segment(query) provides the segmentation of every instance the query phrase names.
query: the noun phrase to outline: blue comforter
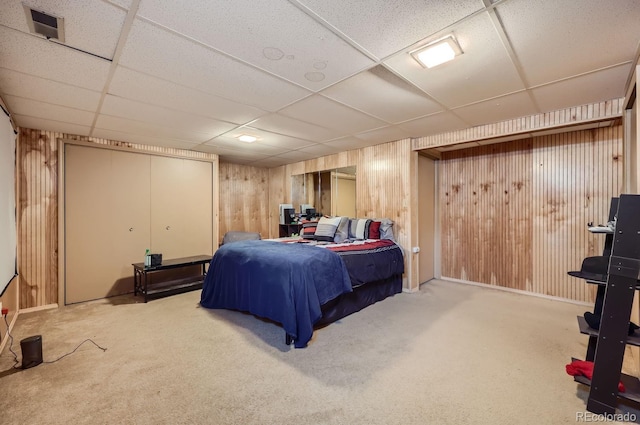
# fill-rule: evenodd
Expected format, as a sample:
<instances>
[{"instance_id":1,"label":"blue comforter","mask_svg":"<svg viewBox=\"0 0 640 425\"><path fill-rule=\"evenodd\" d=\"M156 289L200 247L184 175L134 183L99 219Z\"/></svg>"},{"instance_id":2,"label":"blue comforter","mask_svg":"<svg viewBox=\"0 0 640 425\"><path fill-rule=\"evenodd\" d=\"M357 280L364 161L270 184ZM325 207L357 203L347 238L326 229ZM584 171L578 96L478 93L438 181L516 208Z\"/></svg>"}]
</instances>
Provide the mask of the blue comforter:
<instances>
[{"instance_id":1,"label":"blue comforter","mask_svg":"<svg viewBox=\"0 0 640 425\"><path fill-rule=\"evenodd\" d=\"M249 240L236 242L222 246L215 253L204 281L200 302L203 307L230 309L248 312L281 323L284 329L294 340L296 349L305 347L312 336L314 323L322 316L321 305L344 293L352 291L349 275L344 263L338 255L332 251L311 246L259 240Z\"/></svg>"}]
</instances>

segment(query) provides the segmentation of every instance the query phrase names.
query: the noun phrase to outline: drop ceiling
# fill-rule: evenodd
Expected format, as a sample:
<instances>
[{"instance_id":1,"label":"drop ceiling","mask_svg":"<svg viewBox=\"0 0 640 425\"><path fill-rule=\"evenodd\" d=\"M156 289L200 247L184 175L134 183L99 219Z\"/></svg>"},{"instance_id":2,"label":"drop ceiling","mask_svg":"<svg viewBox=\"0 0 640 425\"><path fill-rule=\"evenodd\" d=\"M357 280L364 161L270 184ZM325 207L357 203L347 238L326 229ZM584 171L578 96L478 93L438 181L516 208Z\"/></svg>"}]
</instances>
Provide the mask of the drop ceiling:
<instances>
[{"instance_id":1,"label":"drop ceiling","mask_svg":"<svg viewBox=\"0 0 640 425\"><path fill-rule=\"evenodd\" d=\"M156 0L88 0L74 3L65 0L0 0L0 93L18 126L219 154L222 161L270 167L401 139L432 135L573 106L623 97L640 39L640 2L636 0L366 0L196 0L175 2ZM426 70L408 53L450 33L456 37L464 53L451 62ZM64 19L65 43L30 33L22 4ZM236 140L241 133L259 138L251 145Z\"/></svg>"}]
</instances>

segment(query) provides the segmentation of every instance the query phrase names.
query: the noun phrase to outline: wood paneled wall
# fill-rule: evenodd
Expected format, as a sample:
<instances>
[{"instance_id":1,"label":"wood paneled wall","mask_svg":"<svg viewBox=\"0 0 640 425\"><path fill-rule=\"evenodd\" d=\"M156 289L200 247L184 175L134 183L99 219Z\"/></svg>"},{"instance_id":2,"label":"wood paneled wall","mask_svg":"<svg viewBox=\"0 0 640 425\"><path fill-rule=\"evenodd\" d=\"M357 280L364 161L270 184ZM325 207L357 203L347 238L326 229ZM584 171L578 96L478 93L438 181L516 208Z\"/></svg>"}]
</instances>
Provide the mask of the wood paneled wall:
<instances>
[{"instance_id":1,"label":"wood paneled wall","mask_svg":"<svg viewBox=\"0 0 640 425\"><path fill-rule=\"evenodd\" d=\"M191 158L204 158L214 161L213 174L218 175L218 155L176 149L142 145L62 133L20 128L17 145L17 165L16 169L19 189L17 199L19 298L19 308L24 309L58 303L58 139L77 140L106 145L143 152ZM217 230L218 186L216 178L214 182L214 226Z\"/></svg>"},{"instance_id":2,"label":"wood paneled wall","mask_svg":"<svg viewBox=\"0 0 640 425\"><path fill-rule=\"evenodd\" d=\"M272 235L278 235L278 204L291 202L291 176L295 175L356 165L356 213L358 217L389 218L394 221L394 232L397 242L404 248L406 269L405 290L415 290L419 287L416 255L411 253L411 244L417 244L417 191L416 187L417 171L417 153L412 151L410 138L399 141L373 146L270 169L270 210Z\"/></svg>"},{"instance_id":3,"label":"wood paneled wall","mask_svg":"<svg viewBox=\"0 0 640 425\"><path fill-rule=\"evenodd\" d=\"M586 222L605 223L608 217L610 198L619 195L623 186L622 125L564 133L505 143L443 153L439 168L439 197L441 226L442 276L586 302L593 301L595 288L567 275L566 271L579 269L584 256L601 255L604 236L588 233Z\"/></svg>"},{"instance_id":4,"label":"wood paneled wall","mask_svg":"<svg viewBox=\"0 0 640 425\"><path fill-rule=\"evenodd\" d=\"M259 232L264 239L270 237L269 220L269 169L236 164L220 163L219 183L220 187L219 216L219 233L220 243L226 231L240 231Z\"/></svg>"},{"instance_id":5,"label":"wood paneled wall","mask_svg":"<svg viewBox=\"0 0 640 425\"><path fill-rule=\"evenodd\" d=\"M418 150L442 146L463 144L461 148L479 145L478 141L485 141L502 142L518 138L533 137L537 132L561 129L602 121L608 121L621 117L624 105L624 98L620 98L596 103L577 106L508 120L500 122L477 126L465 129L428 136L413 139L413 149Z\"/></svg>"}]
</instances>

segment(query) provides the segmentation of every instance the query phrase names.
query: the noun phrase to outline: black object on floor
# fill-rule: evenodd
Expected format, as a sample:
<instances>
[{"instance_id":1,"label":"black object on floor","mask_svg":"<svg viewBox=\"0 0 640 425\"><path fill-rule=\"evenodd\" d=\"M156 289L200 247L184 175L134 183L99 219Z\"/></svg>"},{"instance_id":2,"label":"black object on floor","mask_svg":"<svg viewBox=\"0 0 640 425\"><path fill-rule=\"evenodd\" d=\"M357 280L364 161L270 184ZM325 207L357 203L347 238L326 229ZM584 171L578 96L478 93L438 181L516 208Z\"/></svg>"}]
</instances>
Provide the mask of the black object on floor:
<instances>
[{"instance_id":1,"label":"black object on floor","mask_svg":"<svg viewBox=\"0 0 640 425\"><path fill-rule=\"evenodd\" d=\"M42 339L41 335L35 335L21 340L20 344L21 348L22 356L22 369L30 368L38 365L43 362L42 347Z\"/></svg>"},{"instance_id":2,"label":"black object on floor","mask_svg":"<svg viewBox=\"0 0 640 425\"><path fill-rule=\"evenodd\" d=\"M585 320L589 326L594 329L599 330L601 318L599 315L594 314L590 312L585 312L584 315ZM640 327L632 322L629 322L628 334L629 336L634 334L635 330L640 329Z\"/></svg>"}]
</instances>

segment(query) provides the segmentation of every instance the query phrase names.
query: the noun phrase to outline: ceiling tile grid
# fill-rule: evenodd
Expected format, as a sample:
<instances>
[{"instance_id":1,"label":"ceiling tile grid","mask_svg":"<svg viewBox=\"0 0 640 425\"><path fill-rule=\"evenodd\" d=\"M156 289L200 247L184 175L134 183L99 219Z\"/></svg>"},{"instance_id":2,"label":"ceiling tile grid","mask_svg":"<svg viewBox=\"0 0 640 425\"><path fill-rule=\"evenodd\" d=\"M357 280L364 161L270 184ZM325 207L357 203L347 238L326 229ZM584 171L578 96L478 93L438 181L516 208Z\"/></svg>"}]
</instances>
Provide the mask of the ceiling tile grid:
<instances>
[{"instance_id":1,"label":"ceiling tile grid","mask_svg":"<svg viewBox=\"0 0 640 425\"><path fill-rule=\"evenodd\" d=\"M13 113L24 115L29 115L38 118L86 126L91 126L94 116L92 112L85 111L49 103L35 101L35 100L12 96L3 96L4 99Z\"/></svg>"},{"instance_id":2,"label":"ceiling tile grid","mask_svg":"<svg viewBox=\"0 0 640 425\"><path fill-rule=\"evenodd\" d=\"M65 45L28 32L22 0L0 0L0 92L18 126L146 144L218 153L224 161L270 167L405 138L427 136L558 109L624 97L625 85L640 42L640 2L636 0L557 0L552 2L541 0L376 0L360 1L324 0L283 0L255 1L194 0L186 3L155 0L23 0L29 6L65 18ZM416 63L410 52L448 34L454 34L464 53L439 67L427 69ZM259 139L253 144L244 144L235 137L248 131Z\"/></svg>"},{"instance_id":3,"label":"ceiling tile grid","mask_svg":"<svg viewBox=\"0 0 640 425\"><path fill-rule=\"evenodd\" d=\"M571 0L556 0L551 2L544 0L512 0L498 5L496 9L515 52L531 85L538 85L580 74L631 60L635 54L640 38L640 2L633 0L582 0L578 2Z\"/></svg>"},{"instance_id":4,"label":"ceiling tile grid","mask_svg":"<svg viewBox=\"0 0 640 425\"><path fill-rule=\"evenodd\" d=\"M441 111L441 107L422 91L380 65L365 72L360 73L323 91L323 95L385 121L395 123Z\"/></svg>"},{"instance_id":5,"label":"ceiling tile grid","mask_svg":"<svg viewBox=\"0 0 640 425\"><path fill-rule=\"evenodd\" d=\"M405 51L383 62L400 75L410 81L449 108L453 108L524 89L525 85L520 78L487 13L482 13L452 28L452 32L464 53L452 61L431 69L425 69L420 65Z\"/></svg>"},{"instance_id":6,"label":"ceiling tile grid","mask_svg":"<svg viewBox=\"0 0 640 425\"><path fill-rule=\"evenodd\" d=\"M181 112L154 105L148 104L108 95L106 97L102 106L101 113L103 114L135 120L143 122L160 127L170 127L176 131L182 131L186 135L202 135L208 139L215 137L235 127L235 125L206 117Z\"/></svg>"},{"instance_id":7,"label":"ceiling tile grid","mask_svg":"<svg viewBox=\"0 0 640 425\"><path fill-rule=\"evenodd\" d=\"M108 76L110 65L109 61L97 58L83 53L79 53L73 50L33 35L17 31L0 25L0 66L7 69L25 73L45 79L64 83L96 91L102 91Z\"/></svg>"},{"instance_id":8,"label":"ceiling tile grid","mask_svg":"<svg viewBox=\"0 0 640 425\"><path fill-rule=\"evenodd\" d=\"M352 134L386 126L385 122L336 102L320 95L313 95L285 108L279 112L286 116L320 126L330 128L334 128L345 133Z\"/></svg>"},{"instance_id":9,"label":"ceiling tile grid","mask_svg":"<svg viewBox=\"0 0 640 425\"><path fill-rule=\"evenodd\" d=\"M445 2L438 0L381 0L359 1L327 0L298 0L297 2L305 6L320 18L329 23L379 59L383 58L436 33L469 15L484 8L482 0L452 0Z\"/></svg>"},{"instance_id":10,"label":"ceiling tile grid","mask_svg":"<svg viewBox=\"0 0 640 425\"><path fill-rule=\"evenodd\" d=\"M3 69L0 73L0 86L5 95L12 95L36 101L64 106L82 110L93 111L97 109L100 99L100 93L68 84L54 81L7 69Z\"/></svg>"},{"instance_id":11,"label":"ceiling tile grid","mask_svg":"<svg viewBox=\"0 0 640 425\"><path fill-rule=\"evenodd\" d=\"M270 111L275 111L311 93L307 90L269 74L258 70L193 41L182 37L141 20L136 20L133 25L119 63L128 68L208 93Z\"/></svg>"},{"instance_id":12,"label":"ceiling tile grid","mask_svg":"<svg viewBox=\"0 0 640 425\"><path fill-rule=\"evenodd\" d=\"M213 95L175 83L144 74L119 66L116 70L107 93L120 97L165 107L186 113L204 116L241 125L266 114L267 112L257 108Z\"/></svg>"},{"instance_id":13,"label":"ceiling tile grid","mask_svg":"<svg viewBox=\"0 0 640 425\"><path fill-rule=\"evenodd\" d=\"M140 16L150 20L234 57L312 90L316 91L373 65L373 61L352 47L325 27L318 23L298 8L286 1L222 0L192 0L186 8L182 2L157 1L142 1L139 12Z\"/></svg>"},{"instance_id":14,"label":"ceiling tile grid","mask_svg":"<svg viewBox=\"0 0 640 425\"><path fill-rule=\"evenodd\" d=\"M122 9L99 0L70 1L58 0L31 0L23 2L29 7L37 11L64 18L64 30L65 40L64 44L112 60L126 13ZM24 9L21 2L3 0L2 5L2 12L0 16L0 25L15 29L24 33L29 33Z\"/></svg>"}]
</instances>

